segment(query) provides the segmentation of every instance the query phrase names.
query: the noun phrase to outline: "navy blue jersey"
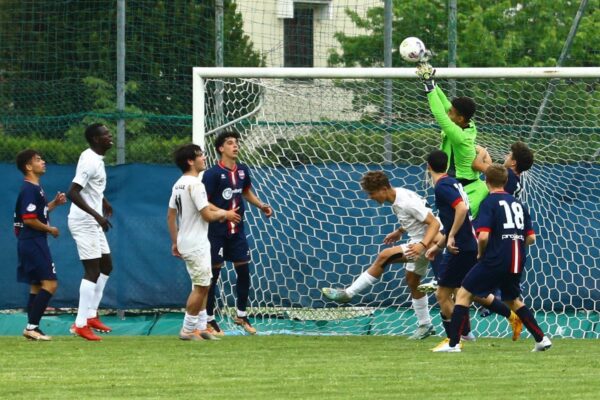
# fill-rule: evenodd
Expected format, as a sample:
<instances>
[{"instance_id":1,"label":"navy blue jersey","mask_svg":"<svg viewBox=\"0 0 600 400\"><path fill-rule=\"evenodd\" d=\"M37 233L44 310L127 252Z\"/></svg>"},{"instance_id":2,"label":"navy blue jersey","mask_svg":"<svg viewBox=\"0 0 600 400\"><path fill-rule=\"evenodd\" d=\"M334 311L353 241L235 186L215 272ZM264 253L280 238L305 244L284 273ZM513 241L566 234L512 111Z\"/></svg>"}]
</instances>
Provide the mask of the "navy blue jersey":
<instances>
[{"instance_id":1,"label":"navy blue jersey","mask_svg":"<svg viewBox=\"0 0 600 400\"><path fill-rule=\"evenodd\" d=\"M478 220L478 227L477 232L489 232L489 239L480 263L494 267L506 268L510 273L521 273L526 259L525 246L525 237L534 233L529 214L525 207L507 192L500 192L492 192L481 204Z\"/></svg>"},{"instance_id":2,"label":"navy blue jersey","mask_svg":"<svg viewBox=\"0 0 600 400\"><path fill-rule=\"evenodd\" d=\"M44 224L48 224L48 206L43 189L40 185L34 184L28 181L24 181L19 193L16 203L14 214L14 228L16 236L20 239L29 239L39 237L47 237L47 233L39 230L33 229L24 224L22 220L29 219L37 219Z\"/></svg>"},{"instance_id":3,"label":"navy blue jersey","mask_svg":"<svg viewBox=\"0 0 600 400\"><path fill-rule=\"evenodd\" d=\"M220 162L218 164L204 172L202 180L205 186L207 195L209 202L222 209L227 210L233 209L239 207L238 213L242 219L238 225L229 221L223 222L213 222L209 224L209 236L227 236L244 231L244 218L245 206L242 195L245 191L250 189L251 185L251 180L249 168L242 164L237 163L233 169L229 169Z\"/></svg>"},{"instance_id":4,"label":"navy blue jersey","mask_svg":"<svg viewBox=\"0 0 600 400\"><path fill-rule=\"evenodd\" d=\"M463 189L462 185L454 178L444 174L437 182L435 186L435 201L439 217L442 223L444 233L448 234L451 229L454 222L455 214L455 208L459 203L464 202L468 206L467 196ZM477 243L475 233L471 221L471 215L469 210L465 220L455 236L455 244L460 250L467 251L477 251Z\"/></svg>"},{"instance_id":5,"label":"navy blue jersey","mask_svg":"<svg viewBox=\"0 0 600 400\"><path fill-rule=\"evenodd\" d=\"M517 175L511 168L507 168L508 174L508 179L504 189L506 192L512 195L517 199L520 199L520 195L523 189L521 183L520 176Z\"/></svg>"}]
</instances>

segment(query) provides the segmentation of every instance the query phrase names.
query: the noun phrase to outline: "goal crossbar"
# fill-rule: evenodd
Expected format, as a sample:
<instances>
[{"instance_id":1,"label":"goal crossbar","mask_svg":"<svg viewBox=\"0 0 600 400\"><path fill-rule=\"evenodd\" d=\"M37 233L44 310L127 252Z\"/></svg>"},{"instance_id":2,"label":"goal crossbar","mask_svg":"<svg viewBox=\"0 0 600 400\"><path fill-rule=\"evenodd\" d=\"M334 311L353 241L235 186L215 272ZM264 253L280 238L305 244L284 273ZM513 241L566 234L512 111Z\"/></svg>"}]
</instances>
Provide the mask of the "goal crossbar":
<instances>
[{"instance_id":1,"label":"goal crossbar","mask_svg":"<svg viewBox=\"0 0 600 400\"><path fill-rule=\"evenodd\" d=\"M322 78L377 79L416 79L415 68L274 68L228 67L194 67L193 75L205 78L298 78ZM461 79L476 78L483 79L514 78L600 78L600 67L551 67L529 68L436 68L436 78Z\"/></svg>"}]
</instances>

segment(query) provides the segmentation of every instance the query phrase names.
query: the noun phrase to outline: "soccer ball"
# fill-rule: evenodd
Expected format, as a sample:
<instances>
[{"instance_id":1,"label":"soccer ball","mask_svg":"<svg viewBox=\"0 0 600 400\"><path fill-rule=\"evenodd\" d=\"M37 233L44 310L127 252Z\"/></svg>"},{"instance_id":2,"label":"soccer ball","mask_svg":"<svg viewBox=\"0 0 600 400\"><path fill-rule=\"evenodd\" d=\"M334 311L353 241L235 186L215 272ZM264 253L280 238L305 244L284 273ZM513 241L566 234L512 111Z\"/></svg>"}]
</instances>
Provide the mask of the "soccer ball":
<instances>
[{"instance_id":1,"label":"soccer ball","mask_svg":"<svg viewBox=\"0 0 600 400\"><path fill-rule=\"evenodd\" d=\"M400 54L402 58L406 61L415 63L418 62L423 61L427 53L427 50L424 44L419 38L413 37L408 37L402 41L399 47Z\"/></svg>"}]
</instances>

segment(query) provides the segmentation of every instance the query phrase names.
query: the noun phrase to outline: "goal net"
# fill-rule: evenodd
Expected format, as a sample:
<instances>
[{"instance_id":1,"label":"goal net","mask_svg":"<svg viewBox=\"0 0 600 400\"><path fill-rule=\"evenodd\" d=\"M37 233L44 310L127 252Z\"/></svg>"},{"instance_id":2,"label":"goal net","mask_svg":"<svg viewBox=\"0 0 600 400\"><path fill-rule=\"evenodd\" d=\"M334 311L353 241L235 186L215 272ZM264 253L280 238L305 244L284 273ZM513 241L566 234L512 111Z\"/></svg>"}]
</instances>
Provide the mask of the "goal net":
<instances>
[{"instance_id":1,"label":"goal net","mask_svg":"<svg viewBox=\"0 0 600 400\"><path fill-rule=\"evenodd\" d=\"M322 298L321 287L346 287L371 264L383 246L383 237L399 226L389 206L369 201L358 184L362 175L368 170L385 170L394 185L414 190L433 203L433 191L426 177L425 156L440 145L440 131L429 110L426 96L412 69L296 69L194 68L194 141L205 146L213 163L217 157L212 143L216 134L225 129L238 131L242 138L240 161L251 167L253 187L261 199L274 207L275 216L267 220L253 206L247 211L246 229L251 248L252 268L251 316L262 333L350 334L409 334L417 327L401 263L388 266L381 280L369 292L356 297L347 305L339 305ZM510 69L437 69L437 81L450 99L456 95L473 97L479 107L474 118L478 128L477 143L487 148L494 160L501 163L515 141L524 140L535 152L535 164L523 177L524 189L521 199L531 211L538 242L531 247L522 285L523 300L534 309L542 328L552 336L577 337L600 337L600 271L598 267L600 240L600 68ZM507 336L511 327L499 316L482 317L472 310L472 327L478 336ZM223 271L218 302L222 316L235 313L235 273L230 266ZM430 296L431 314L438 333L443 332L434 296Z\"/></svg>"}]
</instances>

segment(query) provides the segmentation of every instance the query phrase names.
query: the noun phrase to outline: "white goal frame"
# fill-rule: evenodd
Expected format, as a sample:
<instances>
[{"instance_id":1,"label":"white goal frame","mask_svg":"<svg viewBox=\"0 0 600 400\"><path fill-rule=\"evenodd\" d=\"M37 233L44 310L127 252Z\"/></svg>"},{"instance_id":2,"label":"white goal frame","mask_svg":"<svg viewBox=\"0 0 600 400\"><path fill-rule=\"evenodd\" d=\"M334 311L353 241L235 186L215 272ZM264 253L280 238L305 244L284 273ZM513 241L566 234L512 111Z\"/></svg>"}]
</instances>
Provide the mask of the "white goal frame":
<instances>
[{"instance_id":1,"label":"white goal frame","mask_svg":"<svg viewBox=\"0 0 600 400\"><path fill-rule=\"evenodd\" d=\"M205 92L204 79L209 78L286 78L295 79L328 78L367 79L417 79L414 68L288 68L230 67L193 67L193 142L203 147L205 143L205 122L204 118L205 100ZM514 78L544 79L559 78L600 78L600 67L554 67L522 68L517 67L513 68L436 68L436 77L450 79L491 79Z\"/></svg>"},{"instance_id":2,"label":"white goal frame","mask_svg":"<svg viewBox=\"0 0 600 400\"><path fill-rule=\"evenodd\" d=\"M600 83L600 67L544 67L542 68L437 68L435 78L452 85L456 90L456 86L470 86L472 80L474 82L479 81L480 88L495 87L497 83L502 90L503 85L510 87L512 80L518 81L523 80L524 86L517 86L510 92L505 92L506 95L504 99L508 99L505 103L499 102L497 107L494 106L491 113L488 107L488 114L482 114L488 116L488 131L483 130L478 137L478 141L482 135L482 145L488 144L491 155L498 160L505 154L510 145L507 141L521 140L521 137L525 137L524 141L537 146L532 148L536 153L536 163L532 169L523 174L522 179L524 185L528 190L524 190L522 199L527 203L531 195L532 202L537 202L535 206L541 210L549 210L548 213L555 209L546 204L553 198L560 198L559 202L564 202L568 203L575 198L579 194L584 197L582 201L585 202L586 206L568 205L569 216L572 214L574 219L566 218L557 224L556 215L554 215L550 218L546 218L548 225L552 225L552 238L559 237L562 244L569 244L573 243L575 248L581 245L576 241L587 232L568 232L563 236L561 232L561 227L568 225L568 221L575 221L582 216L582 212L592 210L591 216L587 217L583 216L590 223L584 226L584 231L587 229L592 232L591 237L591 243L588 237L585 243L584 250L584 257L587 262L586 267L587 272L584 276L585 280L580 283L580 280L574 278L566 284L574 285L576 281L578 285L576 290L559 290L560 293L566 293L569 298L567 301L556 301L552 304L558 304L557 308L544 308L539 310L543 315L542 323L550 335L556 335L568 337L593 337L600 338L600 332L595 325L598 322L591 322L592 326L588 328L588 321L597 321L597 317L599 310L596 302L591 306L587 305L589 301L593 301L598 297L592 293L597 292L598 282L594 281L595 273L589 272L595 268L594 262L590 262L597 253L596 249L600 246L600 242L597 241L600 237L597 225L597 220L600 210L592 204L598 201L597 193L593 187L593 183L597 176L600 167L597 163L599 153L589 154L591 136L582 136L588 134L587 128L590 128L594 138L594 144L597 143L597 132L598 128L596 115L593 111L594 104L590 104L592 97L585 97L588 101L583 103L583 107L575 108L575 114L566 113L568 117L562 118L562 112L560 115L560 125L553 120L554 126L549 123L545 126L541 126L542 130L538 135L536 129L541 116L544 116L546 104L550 104L547 108L548 115L552 115L552 107L571 106L568 102L569 98L570 90L579 90L581 86L585 86L584 90L585 94L594 93L598 90ZM251 127L247 132L252 132L252 135L248 135L247 148L255 151L258 147L262 152L264 147L259 144L264 140L270 141L266 151L271 151L271 141L275 149L281 151L282 147L278 147L277 142L281 139L285 141L287 134L295 135L300 132L299 136L304 135L308 130L300 131L295 127L306 125L312 127L313 122L315 127L325 126L324 130L328 135L327 126L332 122L330 115L339 115L337 114L319 114L319 105L324 104L326 108L331 104L326 101L321 101L321 96L325 99L335 98L337 87L333 87L340 83L322 85L320 81L328 79L340 81L347 80L353 84L362 80L366 81L370 84L369 89L373 86L376 86L378 107L383 107L383 112L379 109L373 113L375 117L369 121L375 120L374 125L386 125L387 112L392 110L391 102L392 82L395 80L417 81L418 79L414 66L413 68L240 68L234 67L230 68L214 67L197 67L193 69L193 134L192 138L193 142L205 148L207 145L210 150L211 141L214 139L212 135L229 127L235 128L241 126L243 130L247 129L244 124L248 120ZM342 321L356 317L373 318L381 322L380 318L385 319L385 325L390 321L394 321L392 325L396 324L397 320L395 315L388 320L387 314L384 316L377 314L380 310L377 302L370 303L366 301L359 303L367 306L365 307L355 307L333 308L328 305L321 308L320 304L315 305L315 296L306 294L302 292L301 296L310 300L310 304L307 305L303 302L293 301L276 303L280 298L274 301L270 301L268 296L264 296L264 302L257 304L250 304L251 311L249 315L255 315L255 317L260 329L273 326L279 326L275 323L269 325L280 318L286 318L291 320L298 321L299 330L308 334L326 332L325 334L338 334L338 332L344 333L348 324ZM422 140L418 143L419 149L425 149L426 146L439 145L433 142L438 136L433 137L434 132L439 134L439 129L435 123L425 120L423 115L428 114L427 101L424 97L421 86L414 82L414 89L407 87L412 86L412 82L396 82L394 87L399 87L406 91L399 91L394 94L398 97L403 97L409 106L414 107L414 101L413 97L420 101L425 101L422 104L423 109L421 114L416 113L414 117L412 112L408 112L409 118L405 118L402 126L397 134L395 147L400 139L404 141L401 143L408 143L412 145L413 141ZM566 187L568 186L567 178L571 176L575 173L581 173L578 171L566 170L558 168L557 171L549 171L555 173L561 173L557 180L553 175L548 176L542 174L548 172L548 169L543 169L542 166L554 163L561 165L562 162L569 162L573 161L578 162L579 158L560 159L554 160L549 152L552 152L555 140L550 136L557 132L563 132L568 133L577 131L576 142L568 142L570 149L574 149L574 152L583 149L589 150L585 154L585 163L589 162L592 167L585 179L582 192L577 192L579 186L575 189ZM511 106L511 99L517 99L522 93L527 102L529 93L537 93L536 99L527 105L531 107L521 107L517 113L510 110L508 111L513 113L507 117L519 122L524 109L526 115L530 117L527 123L522 123L520 126L518 122L514 124L516 128L514 132L509 130L503 130L504 119L499 118L495 120L496 110L499 115L504 115L505 110ZM285 153L283 159L276 159L275 163L285 160L290 160L290 164L282 167L288 174L288 170L297 172L296 165L312 165L310 164L304 164L304 160L313 160L306 154L311 153L310 142L309 145L301 144L305 147L299 147L289 150L289 153ZM245 108L237 104L238 97L232 95L228 98L223 97L218 93L244 93L246 84L261 88L261 95L256 95L250 90L246 91L251 95L255 95L252 99L252 107ZM385 169L386 166L394 164L391 157L389 158L385 157L387 150L391 155L392 149L391 143L392 137L391 134L387 137L385 137L380 141L384 144L380 147L385 150L380 153L383 161L376 161L381 164L375 167ZM537 299L550 299L550 297L544 297L549 290L556 290L559 286L541 285L536 285L531 291L525 292L528 296ZM257 238L264 234L266 238L270 238L271 231L265 229L260 222L253 225L252 223L257 221L249 218L249 231L253 229L257 230L251 234ZM305 113L302 108L297 106L294 100L288 102L284 101L280 104L279 100L291 99L297 98L304 102L307 99L315 99L313 108L307 108ZM502 329L498 330L494 330L494 323L489 324L487 319L481 326L484 335L492 333L492 335L505 334ZM576 249L566 255L561 254L556 256L560 258L561 261L575 263L576 266L581 262L579 257L575 260L573 254L579 250ZM546 251L546 247L539 247L538 254L531 256L536 256L538 260L544 260L544 267L550 267L553 261L553 257L545 258L540 257L540 252ZM554 189L558 189L559 193L555 190L550 192L551 187L547 190L547 182L554 182L560 184L567 184ZM352 262L344 268L353 268L353 272L356 265L360 265L365 268L368 266L362 261ZM420 136L403 135L402 129L408 129L418 131ZM370 161L365 161L361 159L355 163L366 168L371 168ZM287 120L270 119L275 115L289 115L291 118ZM352 124L348 125L342 124L342 128L334 127L333 130L340 130L345 135L345 126L349 126L350 130L355 128ZM231 301L232 295L229 293L227 308L226 313L231 313ZM403 334L407 328L403 325L402 329L393 331L391 334ZM313 84L318 92L307 95L307 88L311 89ZM366 138L364 143L372 144L369 134L362 136L361 139ZM540 227L540 237L544 237L544 229L549 227L545 225ZM295 280L290 276L291 282L299 282L298 285L303 285L307 281ZM584 299L587 303L581 302L582 305L573 305L581 303L570 299L576 299L579 298ZM320 321L317 325L304 324L305 321ZM497 140L494 136L496 132L508 133L505 136L499 135ZM539 276L544 276L546 271L541 269L536 272ZM291 112L287 114L288 110L292 110L294 107L298 107L298 114ZM280 332L283 328L269 328L271 332ZM373 80L379 80L382 82L381 89L378 84L373 85ZM322 284L340 285L340 282L331 282L327 281ZM347 121L355 122L355 115L351 114ZM329 323L326 321L331 321L330 325L331 329L328 326L327 330L320 328ZM425 191L429 190L424 179L422 185ZM566 311L560 311L560 305L567 305ZM267 290L263 290L264 293L270 293L274 292L271 287ZM344 277L350 276L349 269L344 271ZM378 334L384 331L380 330L374 330L375 333L367 333L368 334ZM356 161L347 161L344 158L341 163L353 163ZM577 83L578 79L582 81L584 85L573 84L573 82ZM371 233L363 233L364 237L372 237ZM315 253L302 253L311 255L309 257L316 258ZM479 96L487 96L487 92L480 92ZM429 138L433 138L432 141L425 142L423 138ZM486 111L486 105L482 104L482 112ZM567 123L563 125L562 121L573 122L575 125ZM344 124L346 115L345 113L341 120ZM314 289L315 283L312 281L310 288ZM296 154L300 154L307 157L300 157L296 158ZM464 85L460 82L465 80L470 80ZM535 92L527 90L532 87L536 89ZM586 121L593 121L592 124L586 125ZM366 252L363 254L369 254L373 257L376 255ZM230 112L232 108L236 109L235 113ZM270 240L263 240L262 243L268 243ZM311 275L310 278L314 280L316 275ZM514 126L510 123L506 123L508 127ZM555 242L549 246L554 249ZM395 113L393 118L399 119L404 117L398 118ZM311 199L308 203L312 205L314 203ZM315 310L318 314L318 318L315 318ZM537 160L542 160L538 167ZM353 172L361 172L364 170L360 169ZM367 113L372 111L365 107ZM562 140L564 136L556 135ZM293 180L296 175L290 174ZM564 94L566 101L560 96ZM369 214L368 218L376 218ZM319 216L311 216L316 220ZM357 260L363 256L355 256ZM490 142L491 138L498 141ZM559 219L564 216L557 214ZM262 194L268 197L268 192ZM319 250L323 250L323 248L316 246ZM229 327L236 328L231 323ZM531 282L536 283L535 277ZM330 93L328 92L332 87L334 88ZM306 227L302 224L302 231ZM256 236L256 232L263 232ZM401 318L405 318L405 314L402 314ZM251 130L258 126L256 131ZM526 141L528 137L532 142ZM279 175L273 173L278 179ZM296 305L301 304L302 309ZM590 115L590 120L585 117ZM351 180L356 185L356 180ZM381 231L376 234L381 236ZM295 93L301 93L297 97ZM530 123L533 128L530 131ZM431 134L428 133L423 130L428 130ZM399 168L395 164L393 168ZM353 201L359 201L352 197ZM549 252L547 254L559 254ZM567 189L574 191L566 192ZM361 103L359 107L365 106ZM293 304L289 307L287 303ZM281 82L274 82L279 79ZM319 207L312 207L318 210ZM222 116L227 114L227 118ZM371 114L367 116L371 119ZM359 125L363 121L358 121ZM488 142L485 141L487 135ZM364 150L362 154L367 154ZM536 171L536 167L541 169ZM574 243L572 238L576 238ZM317 261L319 266L321 261ZM591 314L591 318L586 317ZM369 332L371 328L369 322ZM568 273L573 272L569 269ZM417 96L414 94L420 92ZM345 112L349 107L343 110ZM280 114L276 114L282 111L284 111ZM572 154L568 152L569 157ZM545 288L540 291L539 288ZM407 318L411 319L409 314ZM411 125L415 124L416 128ZM372 128L366 127L367 130ZM349 90L345 88L341 90ZM225 109L229 106L229 110ZM393 112L397 112L395 108ZM490 114L493 118L489 118ZM297 119L293 118L297 115ZM269 132L264 134L261 132ZM320 153L317 157L321 157ZM294 164L297 160L298 164ZM287 265L283 263L279 265ZM268 95L263 94L268 92ZM303 94L306 97L302 98ZM314 133L310 132L311 136ZM388 143L391 146L387 147ZM310 193L310 190L305 193ZM556 229L553 228L556 224ZM321 238L316 239L321 241ZM262 264L267 266L267 263ZM528 280L527 284L531 283ZM262 318L259 323L259 318ZM329 161L335 163L336 161ZM563 276L561 272L560 277ZM550 275L555 277L557 275ZM542 199L541 203L538 202ZM389 142L386 142L389 138Z\"/></svg>"}]
</instances>

